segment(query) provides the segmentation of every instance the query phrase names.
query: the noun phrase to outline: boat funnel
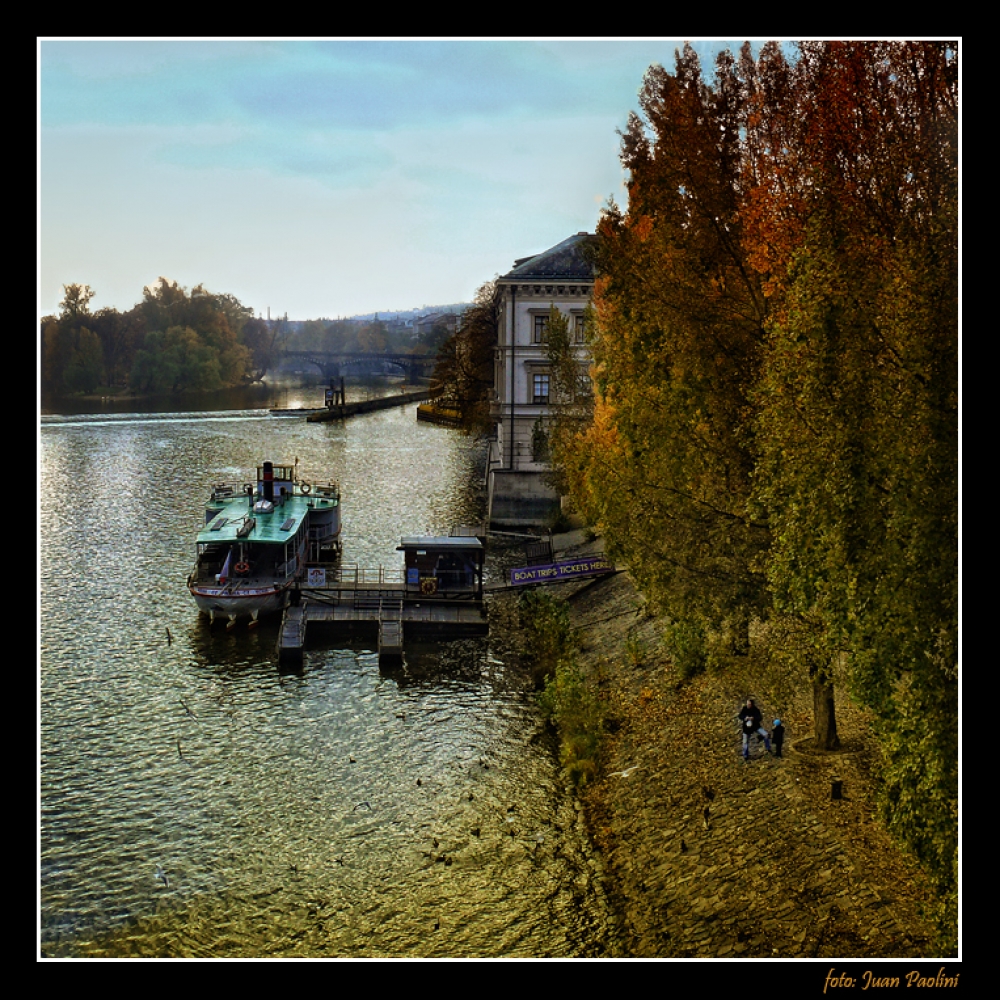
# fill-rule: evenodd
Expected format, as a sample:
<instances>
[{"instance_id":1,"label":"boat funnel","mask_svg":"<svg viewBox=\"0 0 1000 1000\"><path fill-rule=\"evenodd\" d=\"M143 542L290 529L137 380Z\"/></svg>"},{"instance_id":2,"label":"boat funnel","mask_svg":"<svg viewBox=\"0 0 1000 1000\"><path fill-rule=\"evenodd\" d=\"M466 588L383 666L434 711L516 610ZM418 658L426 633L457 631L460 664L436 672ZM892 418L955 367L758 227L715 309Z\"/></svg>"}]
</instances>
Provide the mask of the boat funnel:
<instances>
[{"instance_id":1,"label":"boat funnel","mask_svg":"<svg viewBox=\"0 0 1000 1000\"><path fill-rule=\"evenodd\" d=\"M263 464L263 475L262 479L263 491L263 498L267 501L273 502L274 498L274 482L273 463L266 460Z\"/></svg>"}]
</instances>

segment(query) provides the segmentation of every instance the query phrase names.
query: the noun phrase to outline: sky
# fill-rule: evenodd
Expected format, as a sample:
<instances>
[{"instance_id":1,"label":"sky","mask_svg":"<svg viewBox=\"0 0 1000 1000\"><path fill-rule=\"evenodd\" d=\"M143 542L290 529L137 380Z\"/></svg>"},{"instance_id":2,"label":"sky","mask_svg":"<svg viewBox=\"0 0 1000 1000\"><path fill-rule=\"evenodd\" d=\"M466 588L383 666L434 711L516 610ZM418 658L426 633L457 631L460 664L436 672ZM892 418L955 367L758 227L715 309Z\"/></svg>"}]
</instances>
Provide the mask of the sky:
<instances>
[{"instance_id":1,"label":"sky","mask_svg":"<svg viewBox=\"0 0 1000 1000\"><path fill-rule=\"evenodd\" d=\"M577 232L592 231L607 200L626 205L618 132L635 109L645 69L657 62L671 70L682 40L638 40L138 39L38 39L38 307L40 316L58 313L65 283L86 284L95 292L90 308L130 309L157 278L232 294L260 315L301 320L409 310L472 300L478 286L511 269L515 259L543 251ZM707 68L725 46L735 53L743 40L690 39Z\"/></svg>"}]
</instances>

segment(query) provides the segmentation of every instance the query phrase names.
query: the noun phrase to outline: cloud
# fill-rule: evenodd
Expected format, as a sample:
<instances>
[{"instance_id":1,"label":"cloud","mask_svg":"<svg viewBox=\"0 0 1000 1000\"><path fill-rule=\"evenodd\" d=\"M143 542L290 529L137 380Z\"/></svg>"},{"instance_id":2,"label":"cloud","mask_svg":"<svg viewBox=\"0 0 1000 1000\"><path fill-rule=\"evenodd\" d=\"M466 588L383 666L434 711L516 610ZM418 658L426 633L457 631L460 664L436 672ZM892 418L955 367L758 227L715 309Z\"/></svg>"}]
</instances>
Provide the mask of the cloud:
<instances>
[{"instance_id":1,"label":"cloud","mask_svg":"<svg viewBox=\"0 0 1000 1000\"><path fill-rule=\"evenodd\" d=\"M152 41L42 41L40 48L41 251L40 311L56 309L64 282L81 281L97 289L94 306L129 307L159 274L233 294L257 310L270 306L300 318L463 300L519 256L543 250L577 231L594 228L600 206L610 195L624 204L616 130L624 126L650 62L672 63L677 41Z\"/></svg>"}]
</instances>

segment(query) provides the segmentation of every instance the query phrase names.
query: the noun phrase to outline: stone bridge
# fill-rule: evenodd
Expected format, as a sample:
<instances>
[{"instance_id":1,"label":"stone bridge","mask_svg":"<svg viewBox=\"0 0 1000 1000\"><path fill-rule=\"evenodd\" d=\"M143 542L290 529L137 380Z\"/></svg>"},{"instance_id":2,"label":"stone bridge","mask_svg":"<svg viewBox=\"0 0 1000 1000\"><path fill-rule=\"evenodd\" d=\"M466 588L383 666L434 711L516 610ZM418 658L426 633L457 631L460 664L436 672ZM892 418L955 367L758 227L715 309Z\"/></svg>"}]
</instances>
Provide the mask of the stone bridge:
<instances>
[{"instance_id":1,"label":"stone bridge","mask_svg":"<svg viewBox=\"0 0 1000 1000\"><path fill-rule=\"evenodd\" d=\"M300 358L319 368L326 379L334 379L346 375L403 374L408 382L415 382L421 377L430 377L437 359L434 355L417 355L395 352L334 352L312 351L283 351L282 356L288 358Z\"/></svg>"}]
</instances>

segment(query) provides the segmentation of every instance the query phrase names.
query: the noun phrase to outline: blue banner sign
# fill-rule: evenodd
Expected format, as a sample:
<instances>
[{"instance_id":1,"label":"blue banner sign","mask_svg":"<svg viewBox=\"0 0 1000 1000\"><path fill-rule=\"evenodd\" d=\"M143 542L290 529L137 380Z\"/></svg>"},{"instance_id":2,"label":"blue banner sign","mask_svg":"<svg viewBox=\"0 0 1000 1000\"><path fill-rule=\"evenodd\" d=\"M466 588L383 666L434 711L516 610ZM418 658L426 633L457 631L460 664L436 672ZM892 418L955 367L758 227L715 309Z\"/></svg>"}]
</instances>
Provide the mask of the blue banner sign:
<instances>
[{"instance_id":1,"label":"blue banner sign","mask_svg":"<svg viewBox=\"0 0 1000 1000\"><path fill-rule=\"evenodd\" d=\"M602 556L591 556L549 564L512 569L510 573L510 586L560 581L580 577L614 572L616 568Z\"/></svg>"}]
</instances>

